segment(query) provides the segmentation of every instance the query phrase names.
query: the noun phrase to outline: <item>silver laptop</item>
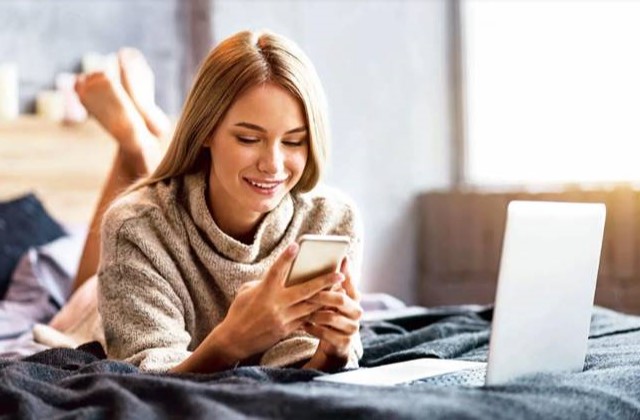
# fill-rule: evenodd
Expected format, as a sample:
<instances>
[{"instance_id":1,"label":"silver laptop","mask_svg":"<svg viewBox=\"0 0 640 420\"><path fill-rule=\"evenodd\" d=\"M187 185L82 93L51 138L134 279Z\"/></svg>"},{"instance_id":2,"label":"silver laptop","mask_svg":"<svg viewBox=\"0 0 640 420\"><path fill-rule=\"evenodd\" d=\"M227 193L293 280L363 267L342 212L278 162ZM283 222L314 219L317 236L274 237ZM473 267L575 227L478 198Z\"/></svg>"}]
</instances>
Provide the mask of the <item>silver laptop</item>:
<instances>
[{"instance_id":1,"label":"silver laptop","mask_svg":"<svg viewBox=\"0 0 640 420\"><path fill-rule=\"evenodd\" d=\"M395 385L471 369L480 372L481 381L477 384L500 384L522 375L544 372L582 371L584 365L604 229L606 209L604 204L512 201L508 206L507 221L503 245L487 363L458 360L446 360L427 358L315 377L321 381L368 385Z\"/></svg>"}]
</instances>

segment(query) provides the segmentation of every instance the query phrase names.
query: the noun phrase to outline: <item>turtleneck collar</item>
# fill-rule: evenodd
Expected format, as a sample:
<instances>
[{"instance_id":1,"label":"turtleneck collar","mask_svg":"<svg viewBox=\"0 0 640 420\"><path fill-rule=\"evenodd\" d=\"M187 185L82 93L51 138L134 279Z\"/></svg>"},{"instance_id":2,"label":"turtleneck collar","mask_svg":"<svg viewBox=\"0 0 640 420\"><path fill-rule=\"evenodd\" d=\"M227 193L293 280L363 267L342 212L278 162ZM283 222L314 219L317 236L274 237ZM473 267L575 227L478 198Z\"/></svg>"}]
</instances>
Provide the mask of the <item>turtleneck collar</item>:
<instances>
[{"instance_id":1,"label":"turtleneck collar","mask_svg":"<svg viewBox=\"0 0 640 420\"><path fill-rule=\"evenodd\" d=\"M220 229L211 216L206 202L207 188L206 175L202 173L191 174L184 176L184 185L186 192L187 201L185 205L195 224L199 229L206 240L221 254L233 261L244 263L253 263L268 255L278 244L284 235L293 217L294 207L292 196L288 194L284 197L277 207L267 214L260 223L251 244L245 244L228 235Z\"/></svg>"}]
</instances>

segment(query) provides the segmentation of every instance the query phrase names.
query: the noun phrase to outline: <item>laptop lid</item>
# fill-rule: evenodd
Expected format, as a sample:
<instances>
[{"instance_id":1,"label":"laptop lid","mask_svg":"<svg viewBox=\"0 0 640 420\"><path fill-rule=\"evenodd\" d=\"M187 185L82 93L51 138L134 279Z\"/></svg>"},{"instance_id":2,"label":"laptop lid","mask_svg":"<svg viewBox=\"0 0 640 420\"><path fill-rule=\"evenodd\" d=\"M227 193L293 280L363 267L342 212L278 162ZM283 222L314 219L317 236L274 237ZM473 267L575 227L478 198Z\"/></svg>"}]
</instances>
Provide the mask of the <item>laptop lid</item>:
<instances>
[{"instance_id":1,"label":"laptop lid","mask_svg":"<svg viewBox=\"0 0 640 420\"><path fill-rule=\"evenodd\" d=\"M584 364L604 229L606 209L604 204L512 201L509 206L501 259L490 343L486 384L496 384L509 380L517 376L536 372L581 371Z\"/></svg>"}]
</instances>

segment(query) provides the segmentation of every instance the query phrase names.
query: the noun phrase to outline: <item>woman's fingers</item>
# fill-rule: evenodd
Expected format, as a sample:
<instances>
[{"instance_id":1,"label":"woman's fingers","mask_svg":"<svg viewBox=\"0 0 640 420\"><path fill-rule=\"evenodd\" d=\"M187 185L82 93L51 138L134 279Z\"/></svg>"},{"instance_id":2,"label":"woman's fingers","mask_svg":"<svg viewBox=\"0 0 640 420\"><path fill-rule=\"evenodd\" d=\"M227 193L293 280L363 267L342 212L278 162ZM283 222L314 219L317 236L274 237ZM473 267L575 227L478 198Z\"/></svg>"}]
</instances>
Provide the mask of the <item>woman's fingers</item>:
<instances>
[{"instance_id":1,"label":"woman's fingers","mask_svg":"<svg viewBox=\"0 0 640 420\"><path fill-rule=\"evenodd\" d=\"M279 256L271 267L268 272L265 280L271 286L279 286L281 287L285 285L287 275L299 249L299 245L296 243L291 243Z\"/></svg>"},{"instance_id":2,"label":"woman's fingers","mask_svg":"<svg viewBox=\"0 0 640 420\"><path fill-rule=\"evenodd\" d=\"M363 311L359 303L343 292L339 291L321 291L311 298L308 301L328 308L332 308L351 319L358 320L362 317Z\"/></svg>"},{"instance_id":3,"label":"woman's fingers","mask_svg":"<svg viewBox=\"0 0 640 420\"><path fill-rule=\"evenodd\" d=\"M329 310L318 310L308 317L308 322L318 326L328 327L339 332L350 336L359 330L359 323L357 320L346 317L336 312Z\"/></svg>"},{"instance_id":4,"label":"woman's fingers","mask_svg":"<svg viewBox=\"0 0 640 420\"><path fill-rule=\"evenodd\" d=\"M317 324L305 323L304 326L305 331L314 336L329 343L334 347L348 352L351 341L351 336L343 333L332 328Z\"/></svg>"},{"instance_id":5,"label":"woman's fingers","mask_svg":"<svg viewBox=\"0 0 640 420\"><path fill-rule=\"evenodd\" d=\"M340 273L330 273L315 278L304 283L289 287L285 291L288 300L293 304L301 302L308 299L323 290L331 288L344 280L344 275Z\"/></svg>"},{"instance_id":6,"label":"woman's fingers","mask_svg":"<svg viewBox=\"0 0 640 420\"><path fill-rule=\"evenodd\" d=\"M298 320L305 320L309 315L318 310L322 307L322 305L308 301L303 301L303 302L296 304L289 309L285 318L287 322L292 322Z\"/></svg>"}]
</instances>

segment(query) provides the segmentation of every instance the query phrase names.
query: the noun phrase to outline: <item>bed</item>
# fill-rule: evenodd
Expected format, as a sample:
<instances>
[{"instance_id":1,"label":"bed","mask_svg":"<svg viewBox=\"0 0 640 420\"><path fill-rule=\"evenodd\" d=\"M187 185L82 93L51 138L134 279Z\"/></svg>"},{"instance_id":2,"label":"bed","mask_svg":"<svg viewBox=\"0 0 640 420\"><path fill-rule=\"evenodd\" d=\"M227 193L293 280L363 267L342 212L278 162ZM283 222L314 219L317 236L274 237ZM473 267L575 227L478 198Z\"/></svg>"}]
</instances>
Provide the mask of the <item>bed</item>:
<instances>
[{"instance_id":1,"label":"bed","mask_svg":"<svg viewBox=\"0 0 640 420\"><path fill-rule=\"evenodd\" d=\"M474 387L453 385L443 376L393 387L379 387L333 384L312 380L322 372L304 370L240 367L213 375L178 375L141 373L132 365L107 359L98 343L88 343L76 349L48 349L24 358L12 360L0 358L0 416L27 418L71 417L112 418L366 418L370 419L409 418L593 418L640 419L640 318L595 306L584 372L528 375L499 386ZM100 185L106 174L113 146L97 126L90 124L66 129L27 118L11 125L0 126L0 199L30 190L35 191L50 211L65 224L86 224L91 215ZM424 357L486 361L492 313L492 306L454 305L428 308L399 308L366 313L361 331L365 350L361 365L367 367Z\"/></svg>"},{"instance_id":2,"label":"bed","mask_svg":"<svg viewBox=\"0 0 640 420\"><path fill-rule=\"evenodd\" d=\"M325 383L312 380L321 372L303 370L242 367L211 375L178 375L141 373L131 365L105 359L100 347L92 342L77 349L53 349L38 353L21 361L0 361L0 415L13 415L25 418L59 417L126 418L178 417L183 418L241 418L250 417L273 418L459 418L524 419L533 418L632 419L640 417L640 318L596 307L593 317L584 372L528 375L499 386L471 387L449 385L446 380L438 377L394 387L376 387ZM429 309L404 316L396 314L389 319L363 323L362 331L365 350L362 366L370 366L422 357L452 358L481 361L486 359L492 307L479 308L465 305Z\"/></svg>"}]
</instances>

